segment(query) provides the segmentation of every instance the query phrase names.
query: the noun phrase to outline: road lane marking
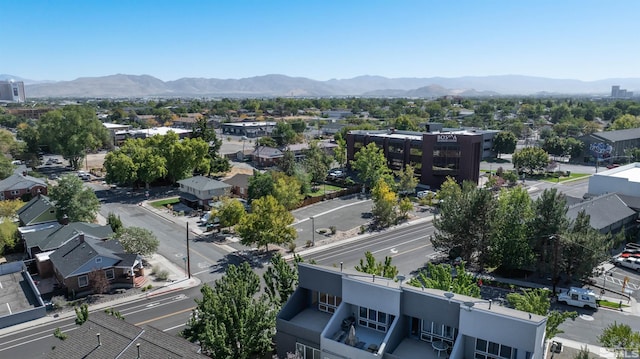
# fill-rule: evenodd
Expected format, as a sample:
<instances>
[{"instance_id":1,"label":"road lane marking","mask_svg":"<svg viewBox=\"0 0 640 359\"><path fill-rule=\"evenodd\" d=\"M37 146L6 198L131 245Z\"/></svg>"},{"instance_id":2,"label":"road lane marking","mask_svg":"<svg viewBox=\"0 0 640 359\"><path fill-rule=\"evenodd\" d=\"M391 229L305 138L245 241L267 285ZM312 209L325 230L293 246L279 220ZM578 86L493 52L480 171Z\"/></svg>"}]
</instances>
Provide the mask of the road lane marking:
<instances>
[{"instance_id":1,"label":"road lane marking","mask_svg":"<svg viewBox=\"0 0 640 359\"><path fill-rule=\"evenodd\" d=\"M6 341L0 344L5 345L9 343L18 341L23 342L26 338L44 334L47 333L51 333L50 329L45 331L42 331L22 336L18 338ZM75 327L77 325L74 323L63 325L59 327L61 328L71 326ZM13 333L6 333L8 334L2 337L6 337L10 335L19 334L17 333L11 332ZM75 328L70 329L71 330Z\"/></svg>"},{"instance_id":2,"label":"road lane marking","mask_svg":"<svg viewBox=\"0 0 640 359\"><path fill-rule=\"evenodd\" d=\"M177 325L176 326L164 329L163 332L164 332L176 329L182 327L183 327L187 325L187 323L183 324Z\"/></svg>"},{"instance_id":3,"label":"road lane marking","mask_svg":"<svg viewBox=\"0 0 640 359\"><path fill-rule=\"evenodd\" d=\"M9 303L7 302L6 304L9 311L10 316L12 313L12 311Z\"/></svg>"},{"instance_id":4,"label":"road lane marking","mask_svg":"<svg viewBox=\"0 0 640 359\"><path fill-rule=\"evenodd\" d=\"M24 341L23 337L21 340L20 338L20 343L4 348L0 349L0 351L4 351L6 350L15 348L24 345L34 342L46 339L53 335L53 331L51 331L48 335L26 341ZM80 327L75 327L64 331L65 333L74 330L78 329Z\"/></svg>"},{"instance_id":5,"label":"road lane marking","mask_svg":"<svg viewBox=\"0 0 640 359\"><path fill-rule=\"evenodd\" d=\"M356 202L337 207L315 215L312 217L316 218L335 211L351 206L367 202L372 200L364 200ZM291 224L291 226L294 226L307 221L311 218L307 217Z\"/></svg>"},{"instance_id":6,"label":"road lane marking","mask_svg":"<svg viewBox=\"0 0 640 359\"><path fill-rule=\"evenodd\" d=\"M430 242L429 244L428 244L418 247L413 248L406 251L405 251L392 255L392 257L397 257L414 251L427 247L431 246Z\"/></svg>"},{"instance_id":7,"label":"road lane marking","mask_svg":"<svg viewBox=\"0 0 640 359\"><path fill-rule=\"evenodd\" d=\"M151 319L136 323L133 325L139 326L143 325L159 320L163 319L180 314L194 310L197 307L193 306L195 307L187 308L182 310L156 317Z\"/></svg>"}]
</instances>

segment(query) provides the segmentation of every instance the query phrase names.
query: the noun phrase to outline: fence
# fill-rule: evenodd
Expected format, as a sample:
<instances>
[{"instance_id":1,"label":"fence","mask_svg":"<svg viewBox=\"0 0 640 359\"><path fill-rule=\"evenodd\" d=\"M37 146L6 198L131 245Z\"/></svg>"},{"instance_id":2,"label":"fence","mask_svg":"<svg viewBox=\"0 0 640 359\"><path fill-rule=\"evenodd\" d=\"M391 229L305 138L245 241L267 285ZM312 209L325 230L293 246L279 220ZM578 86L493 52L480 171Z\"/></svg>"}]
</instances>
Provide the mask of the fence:
<instances>
[{"instance_id":1,"label":"fence","mask_svg":"<svg viewBox=\"0 0 640 359\"><path fill-rule=\"evenodd\" d=\"M361 192L361 185L357 185L330 193L326 193L321 196L311 197L305 198L298 207L299 208L311 205L322 201L336 198L344 196Z\"/></svg>"}]
</instances>

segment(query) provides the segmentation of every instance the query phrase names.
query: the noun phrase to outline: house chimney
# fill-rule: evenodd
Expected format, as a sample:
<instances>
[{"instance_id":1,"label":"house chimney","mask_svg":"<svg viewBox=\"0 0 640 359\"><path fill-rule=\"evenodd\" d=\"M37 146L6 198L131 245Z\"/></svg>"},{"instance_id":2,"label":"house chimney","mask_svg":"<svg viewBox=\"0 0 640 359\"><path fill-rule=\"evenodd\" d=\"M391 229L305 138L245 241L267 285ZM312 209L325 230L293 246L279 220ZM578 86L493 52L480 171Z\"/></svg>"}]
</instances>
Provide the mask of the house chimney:
<instances>
[{"instance_id":1,"label":"house chimney","mask_svg":"<svg viewBox=\"0 0 640 359\"><path fill-rule=\"evenodd\" d=\"M64 214L61 219L60 222L60 224L64 225L68 225L69 223L69 219L68 215Z\"/></svg>"},{"instance_id":2,"label":"house chimney","mask_svg":"<svg viewBox=\"0 0 640 359\"><path fill-rule=\"evenodd\" d=\"M101 345L100 333L98 333L96 334L98 341L98 346L102 346Z\"/></svg>"},{"instance_id":3,"label":"house chimney","mask_svg":"<svg viewBox=\"0 0 640 359\"><path fill-rule=\"evenodd\" d=\"M78 238L79 243L84 243L85 239L85 238L84 234L80 234Z\"/></svg>"}]
</instances>

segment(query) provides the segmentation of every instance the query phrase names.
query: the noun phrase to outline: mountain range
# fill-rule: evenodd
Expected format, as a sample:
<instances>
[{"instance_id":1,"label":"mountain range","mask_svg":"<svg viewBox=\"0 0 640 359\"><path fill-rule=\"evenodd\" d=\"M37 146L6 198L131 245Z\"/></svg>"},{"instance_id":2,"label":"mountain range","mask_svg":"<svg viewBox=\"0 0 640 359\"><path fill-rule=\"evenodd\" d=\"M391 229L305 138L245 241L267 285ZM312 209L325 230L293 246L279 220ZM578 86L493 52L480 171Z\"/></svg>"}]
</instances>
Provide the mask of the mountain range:
<instances>
[{"instance_id":1,"label":"mountain range","mask_svg":"<svg viewBox=\"0 0 640 359\"><path fill-rule=\"evenodd\" d=\"M25 90L28 98L64 97L113 97L117 98L136 97L323 97L342 96L432 98L447 95L454 95L466 97L479 97L521 95L559 96L564 95L609 95L613 84L630 91L640 89L640 78L616 78L593 81L585 81L569 79L556 79L517 75L483 76L469 76L453 78L436 77L426 78L388 78L380 76L361 76L349 79L332 79L324 82L302 77L292 77L276 74L239 79L191 78L183 78L172 81L163 81L150 75L131 75L121 74L99 77L84 77L69 81L40 81L25 79L18 76L0 74L0 80L14 79L25 83Z\"/></svg>"}]
</instances>

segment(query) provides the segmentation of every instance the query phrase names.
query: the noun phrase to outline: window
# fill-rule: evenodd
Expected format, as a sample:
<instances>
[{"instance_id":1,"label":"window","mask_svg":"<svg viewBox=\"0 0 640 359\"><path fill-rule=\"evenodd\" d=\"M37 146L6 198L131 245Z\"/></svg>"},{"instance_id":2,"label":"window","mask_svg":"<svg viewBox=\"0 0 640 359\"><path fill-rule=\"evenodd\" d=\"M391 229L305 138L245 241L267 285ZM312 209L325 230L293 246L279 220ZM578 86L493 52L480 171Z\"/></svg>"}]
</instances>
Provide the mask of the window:
<instances>
[{"instance_id":1,"label":"window","mask_svg":"<svg viewBox=\"0 0 640 359\"><path fill-rule=\"evenodd\" d=\"M480 359L511 359L516 357L516 350L511 347L488 341L481 339L476 338L475 354L475 358Z\"/></svg>"},{"instance_id":2,"label":"window","mask_svg":"<svg viewBox=\"0 0 640 359\"><path fill-rule=\"evenodd\" d=\"M11 195L18 195L19 193L19 191L17 190L12 190L11 193Z\"/></svg>"},{"instance_id":3,"label":"window","mask_svg":"<svg viewBox=\"0 0 640 359\"><path fill-rule=\"evenodd\" d=\"M321 359L320 350L300 343L296 343L296 354L297 354L303 359Z\"/></svg>"},{"instance_id":4,"label":"window","mask_svg":"<svg viewBox=\"0 0 640 359\"><path fill-rule=\"evenodd\" d=\"M78 277L78 284L79 288L85 287L89 285L88 277L87 275L83 275Z\"/></svg>"},{"instance_id":5,"label":"window","mask_svg":"<svg viewBox=\"0 0 640 359\"><path fill-rule=\"evenodd\" d=\"M422 320L422 326L421 331L426 337L430 337L434 339L447 341L452 344L452 340L456 339L457 333L457 328L442 324L426 320Z\"/></svg>"},{"instance_id":6,"label":"window","mask_svg":"<svg viewBox=\"0 0 640 359\"><path fill-rule=\"evenodd\" d=\"M115 277L114 269L112 268L113 269L108 269L104 271L105 275L108 281L109 280L113 280Z\"/></svg>"},{"instance_id":7,"label":"window","mask_svg":"<svg viewBox=\"0 0 640 359\"><path fill-rule=\"evenodd\" d=\"M360 307L359 312L359 319L358 324L364 327L367 327L382 332L386 332L388 324L393 321L394 317L393 315L389 315L386 313L378 311L364 307Z\"/></svg>"},{"instance_id":8,"label":"window","mask_svg":"<svg viewBox=\"0 0 640 359\"><path fill-rule=\"evenodd\" d=\"M318 305L318 309L323 312L334 313L336 309L341 303L341 298L336 296L331 295L326 293L318 293L319 301Z\"/></svg>"}]
</instances>

